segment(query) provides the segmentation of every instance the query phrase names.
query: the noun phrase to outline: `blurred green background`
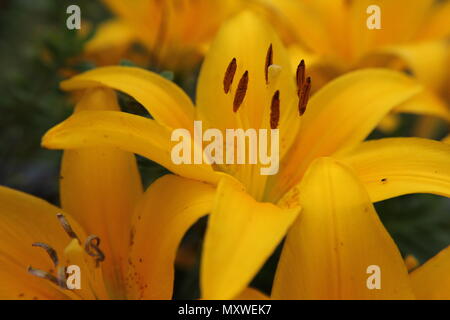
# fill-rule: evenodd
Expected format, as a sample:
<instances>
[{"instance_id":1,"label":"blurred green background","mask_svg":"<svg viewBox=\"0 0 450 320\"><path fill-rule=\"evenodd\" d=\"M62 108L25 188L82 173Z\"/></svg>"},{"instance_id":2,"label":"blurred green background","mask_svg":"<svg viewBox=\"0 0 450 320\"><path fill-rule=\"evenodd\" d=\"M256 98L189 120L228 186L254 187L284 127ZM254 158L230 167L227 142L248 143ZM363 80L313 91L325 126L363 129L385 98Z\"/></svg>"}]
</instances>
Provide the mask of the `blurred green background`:
<instances>
[{"instance_id":1,"label":"blurred green background","mask_svg":"<svg viewBox=\"0 0 450 320\"><path fill-rule=\"evenodd\" d=\"M92 61L70 62L82 52L83 45L93 33L82 36L66 28L66 7L72 4L80 5L83 21L89 21L95 29L99 22L103 21L111 15L99 1L29 0L0 0L0 150L0 184L38 196L58 205L58 181L61 152L42 149L40 145L41 136L50 128L69 116L73 107L65 94L57 88L62 78L60 70L70 68L80 71L95 67ZM432 195L412 195L389 200L375 205L383 222L399 246L403 255L412 254L422 262L450 244L450 200ZM201 219L186 235L181 247L175 282L174 298L195 298L199 297L198 282L198 265L206 219ZM254 286L269 293L280 250L279 248L252 282ZM147 160L138 158L145 186L167 171ZM164 75L172 78L192 96L197 70L190 76L174 74L169 70L164 70ZM409 135L417 119L413 116L403 116L403 125L391 135L398 136ZM121 105L127 112L142 113L139 104L128 96L120 95ZM373 132L371 138L384 136L381 132ZM129 65L133 61L123 61Z\"/></svg>"}]
</instances>

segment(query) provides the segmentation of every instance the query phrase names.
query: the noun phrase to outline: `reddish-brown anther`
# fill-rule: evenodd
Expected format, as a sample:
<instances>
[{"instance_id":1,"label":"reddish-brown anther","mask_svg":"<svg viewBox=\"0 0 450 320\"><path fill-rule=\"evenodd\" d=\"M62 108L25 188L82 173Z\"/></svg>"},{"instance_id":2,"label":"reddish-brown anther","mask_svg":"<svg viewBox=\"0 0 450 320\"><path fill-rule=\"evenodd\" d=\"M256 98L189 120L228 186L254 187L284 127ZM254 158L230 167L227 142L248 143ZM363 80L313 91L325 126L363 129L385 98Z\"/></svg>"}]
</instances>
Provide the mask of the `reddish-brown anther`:
<instances>
[{"instance_id":1,"label":"reddish-brown anther","mask_svg":"<svg viewBox=\"0 0 450 320\"><path fill-rule=\"evenodd\" d=\"M303 59L302 59L297 68L296 75L297 93L299 97L305 82L305 63Z\"/></svg>"},{"instance_id":2,"label":"reddish-brown anther","mask_svg":"<svg viewBox=\"0 0 450 320\"><path fill-rule=\"evenodd\" d=\"M245 97L247 91L249 78L248 73L248 71L245 71L240 80L237 87L233 103L233 112L237 112L243 101Z\"/></svg>"},{"instance_id":3,"label":"reddish-brown anther","mask_svg":"<svg viewBox=\"0 0 450 320\"><path fill-rule=\"evenodd\" d=\"M266 54L265 67L265 78L266 84L268 84L269 78L269 68L273 63L273 47L271 43Z\"/></svg>"},{"instance_id":4,"label":"reddish-brown anther","mask_svg":"<svg viewBox=\"0 0 450 320\"><path fill-rule=\"evenodd\" d=\"M271 104L270 123L271 129L275 129L278 127L280 116L280 93L278 89L274 94L272 98Z\"/></svg>"},{"instance_id":5,"label":"reddish-brown anther","mask_svg":"<svg viewBox=\"0 0 450 320\"><path fill-rule=\"evenodd\" d=\"M229 64L226 70L224 77L223 84L224 88L224 92L227 94L230 90L236 71L237 67L236 58L233 58Z\"/></svg>"},{"instance_id":6,"label":"reddish-brown anther","mask_svg":"<svg viewBox=\"0 0 450 320\"><path fill-rule=\"evenodd\" d=\"M298 103L299 115L301 116L305 113L307 105L309 98L311 86L311 79L312 78L308 77L305 82L304 86L302 87L301 92L299 98L299 105Z\"/></svg>"}]
</instances>

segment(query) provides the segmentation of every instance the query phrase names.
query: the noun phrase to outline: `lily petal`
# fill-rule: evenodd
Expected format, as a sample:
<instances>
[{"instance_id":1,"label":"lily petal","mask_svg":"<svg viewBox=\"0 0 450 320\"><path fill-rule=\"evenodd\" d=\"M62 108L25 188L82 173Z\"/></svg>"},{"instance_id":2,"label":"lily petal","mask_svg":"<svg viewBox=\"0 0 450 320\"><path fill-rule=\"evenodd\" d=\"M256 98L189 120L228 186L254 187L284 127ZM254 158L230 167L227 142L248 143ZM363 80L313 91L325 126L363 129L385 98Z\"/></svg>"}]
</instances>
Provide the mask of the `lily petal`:
<instances>
[{"instance_id":1,"label":"lily petal","mask_svg":"<svg viewBox=\"0 0 450 320\"><path fill-rule=\"evenodd\" d=\"M450 135L446 136L443 140L442 138L442 142L446 143L450 143Z\"/></svg>"},{"instance_id":2,"label":"lily petal","mask_svg":"<svg viewBox=\"0 0 450 320\"><path fill-rule=\"evenodd\" d=\"M358 64L360 68L365 67L384 67L396 70L409 72L422 83L426 85L427 89L395 108L394 112L400 112L433 115L444 119L450 122L450 111L446 103L439 96L445 94L447 79L447 75L450 61L448 57L448 45L443 41L437 41L424 42L405 45L399 45L384 47L376 50L365 56ZM428 57L434 57L430 60Z\"/></svg>"},{"instance_id":3,"label":"lily petal","mask_svg":"<svg viewBox=\"0 0 450 320\"><path fill-rule=\"evenodd\" d=\"M387 138L365 142L348 153L338 156L341 160L351 166L359 177L363 181L372 201L375 202L410 193L430 193L450 197L450 145L445 143L428 139L416 138Z\"/></svg>"},{"instance_id":4,"label":"lily petal","mask_svg":"<svg viewBox=\"0 0 450 320\"><path fill-rule=\"evenodd\" d=\"M318 1L301 1L279 0L259 0L259 2L266 6L270 12L275 13L275 17L279 16L276 22L286 29L290 31L291 40L299 41L307 48L312 51L323 53L331 53L335 50L341 49L342 43L336 47L332 45L334 41L331 36L329 27L333 24L335 30L337 29L338 36L336 38L340 39L342 23L336 23L344 12L343 1L330 0ZM337 34L333 33L333 37Z\"/></svg>"},{"instance_id":5,"label":"lily petal","mask_svg":"<svg viewBox=\"0 0 450 320\"><path fill-rule=\"evenodd\" d=\"M94 37L87 42L85 46L85 52L88 54L95 54L100 52L106 55L106 50L115 50L119 49L119 52L122 53L130 46L135 38L135 36L132 31L127 24L123 21L119 19L111 19L101 24L98 28ZM121 57L119 55L116 59Z\"/></svg>"},{"instance_id":6,"label":"lily petal","mask_svg":"<svg viewBox=\"0 0 450 320\"><path fill-rule=\"evenodd\" d=\"M102 250L107 258L102 264L103 274L111 293L116 294L111 298L125 298L125 283L124 276L127 264L129 231L131 227L131 218L136 204L143 192L135 157L132 153L122 151L113 146L83 148L65 151L63 156L60 180L61 203L64 210L76 218L83 226L88 233L97 235L102 240ZM105 88L95 88L86 90L83 97L77 105L75 112L89 112L93 110L120 110L116 100L115 92L111 89Z\"/></svg>"},{"instance_id":7,"label":"lily petal","mask_svg":"<svg viewBox=\"0 0 450 320\"><path fill-rule=\"evenodd\" d=\"M206 299L229 299L235 297L251 280L282 239L289 227L293 222L300 210L298 206L285 209L278 207L271 203L262 203L256 201L244 191L240 183L229 177L224 177L219 184L205 237L201 269L201 287L202 297Z\"/></svg>"},{"instance_id":8,"label":"lily petal","mask_svg":"<svg viewBox=\"0 0 450 320\"><path fill-rule=\"evenodd\" d=\"M43 138L42 145L47 148L54 149L74 149L92 147L116 147L122 150L139 154L160 164L172 171L185 177L215 183L219 180L218 176L208 164L195 165L183 164L178 165L174 164L171 158L171 135L169 129L160 125L154 120L122 112L112 111L83 111L73 115L47 132Z\"/></svg>"},{"instance_id":9,"label":"lily petal","mask_svg":"<svg viewBox=\"0 0 450 320\"><path fill-rule=\"evenodd\" d=\"M450 123L450 110L445 102L438 96L430 90L425 90L412 98L396 107L393 111L397 113L408 113L438 117ZM436 119L432 119L434 124L436 124Z\"/></svg>"},{"instance_id":10,"label":"lily petal","mask_svg":"<svg viewBox=\"0 0 450 320\"><path fill-rule=\"evenodd\" d=\"M443 38L450 35L450 19L448 19L450 12L450 2L446 1L440 1L438 2L434 2L434 5L430 11L429 16L424 25L421 29L417 37L419 39L432 39Z\"/></svg>"},{"instance_id":11,"label":"lily petal","mask_svg":"<svg viewBox=\"0 0 450 320\"><path fill-rule=\"evenodd\" d=\"M417 0L413 2L406 0L397 0L393 1L385 0L360 0L351 2L348 20L350 24L351 36L350 38L352 51L355 52L355 57L361 57L372 49L396 43L404 43L411 40L417 32L427 20L427 15L434 1L432 0ZM367 8L374 5L379 6L381 13L381 18L382 28L378 30L372 30L366 27L368 17ZM398 15L401 11L401 16Z\"/></svg>"},{"instance_id":12,"label":"lily petal","mask_svg":"<svg viewBox=\"0 0 450 320\"><path fill-rule=\"evenodd\" d=\"M44 250L32 246L36 241L48 244L60 254L64 252L65 245L69 243L70 239L59 223L56 214L61 213L60 209L42 200L32 196L15 190L0 186L0 299L76 299L76 294L69 290L63 290L49 281L37 277L27 272L28 265L47 272L53 271L52 275L56 275L55 267L48 255ZM66 215L66 216L77 235L84 236L84 232L76 222Z\"/></svg>"},{"instance_id":13,"label":"lily petal","mask_svg":"<svg viewBox=\"0 0 450 320\"><path fill-rule=\"evenodd\" d=\"M270 191L271 197L278 198L293 186L298 183L311 162L317 157L330 155L339 150L351 147L364 140L367 136L387 114L390 110L418 94L423 89L413 80L398 72L381 69L367 69L349 73L334 80L317 92L311 99L294 143L290 150L286 155L280 166L280 173L276 176L270 178L274 183Z\"/></svg>"},{"instance_id":14,"label":"lily petal","mask_svg":"<svg viewBox=\"0 0 450 320\"><path fill-rule=\"evenodd\" d=\"M154 1L142 0L134 0L127 3L119 0L102 0L111 11L127 24L129 24L136 35L148 49L152 49L155 39L160 32L159 26L163 17L162 13L160 9L162 3ZM152 19L149 19L150 13L152 14Z\"/></svg>"},{"instance_id":15,"label":"lily petal","mask_svg":"<svg viewBox=\"0 0 450 320\"><path fill-rule=\"evenodd\" d=\"M150 9L150 4L155 1L143 0L134 0L128 4L124 3L123 1L117 0L101 0L113 13L121 18L126 20L129 22L139 20L135 17L141 15L142 19L148 16L148 12L146 10Z\"/></svg>"},{"instance_id":16,"label":"lily petal","mask_svg":"<svg viewBox=\"0 0 450 320\"><path fill-rule=\"evenodd\" d=\"M418 268L411 273L411 279L414 291L418 299L433 299L446 300L450 299L450 275L448 271L450 268L450 247L447 247L434 257Z\"/></svg>"},{"instance_id":17,"label":"lily petal","mask_svg":"<svg viewBox=\"0 0 450 320\"><path fill-rule=\"evenodd\" d=\"M430 41L411 45L395 46L386 47L376 52L383 54L392 55L402 59L406 63L406 67L423 83L437 92L441 92L446 89L448 70L450 67L450 62L448 56L449 45L444 41Z\"/></svg>"},{"instance_id":18,"label":"lily petal","mask_svg":"<svg viewBox=\"0 0 450 320\"><path fill-rule=\"evenodd\" d=\"M258 290L250 287L248 287L242 291L234 300L269 300L270 298L266 295Z\"/></svg>"},{"instance_id":19,"label":"lily petal","mask_svg":"<svg viewBox=\"0 0 450 320\"><path fill-rule=\"evenodd\" d=\"M215 188L208 184L171 175L166 175L153 183L145 193L135 212L133 228L131 235L131 254L128 262L130 266L127 278L129 285L131 297L142 299L171 299L174 275L174 263L176 254L180 241L187 230L192 225L202 216L210 212L212 207L215 192Z\"/></svg>"},{"instance_id":20,"label":"lily petal","mask_svg":"<svg viewBox=\"0 0 450 320\"><path fill-rule=\"evenodd\" d=\"M162 124L172 128L192 128L194 113L194 108L190 99L181 89L172 82L155 73L140 68L119 66L111 66L99 68L85 72L61 83L61 88L68 91L84 89L99 86L106 86L123 92L133 97L144 106L153 117L156 120Z\"/></svg>"},{"instance_id":21,"label":"lily petal","mask_svg":"<svg viewBox=\"0 0 450 320\"><path fill-rule=\"evenodd\" d=\"M380 221L362 184L351 171L331 158L322 158L315 161L305 175L300 186L300 202L303 209L300 217L291 228L285 242L275 278L272 298L277 299L405 299L413 297L409 282L408 274L402 258L394 242ZM381 289L369 289L367 285L371 274L367 271L370 265L379 267L381 284Z\"/></svg>"}]
</instances>

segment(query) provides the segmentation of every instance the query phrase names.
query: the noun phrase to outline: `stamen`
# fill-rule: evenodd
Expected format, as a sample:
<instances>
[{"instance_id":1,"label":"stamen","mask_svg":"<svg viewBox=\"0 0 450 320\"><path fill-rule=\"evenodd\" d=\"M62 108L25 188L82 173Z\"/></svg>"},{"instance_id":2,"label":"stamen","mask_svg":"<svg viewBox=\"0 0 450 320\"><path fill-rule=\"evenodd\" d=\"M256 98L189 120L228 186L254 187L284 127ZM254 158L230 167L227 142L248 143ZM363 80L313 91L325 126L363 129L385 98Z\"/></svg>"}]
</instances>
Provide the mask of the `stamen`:
<instances>
[{"instance_id":1,"label":"stamen","mask_svg":"<svg viewBox=\"0 0 450 320\"><path fill-rule=\"evenodd\" d=\"M224 92L227 94L230 90L235 74L237 67L236 58L233 58L229 64L226 70L223 82L224 88Z\"/></svg>"},{"instance_id":2,"label":"stamen","mask_svg":"<svg viewBox=\"0 0 450 320\"><path fill-rule=\"evenodd\" d=\"M312 78L308 77L305 82L305 84L302 89L301 92L299 99L298 110L299 108L299 115L301 116L305 113L307 104L308 103L311 85L311 79Z\"/></svg>"},{"instance_id":3,"label":"stamen","mask_svg":"<svg viewBox=\"0 0 450 320\"><path fill-rule=\"evenodd\" d=\"M249 77L248 76L248 71L246 70L242 76L239 82L235 95L233 103L233 112L237 112L243 101L245 97L247 90Z\"/></svg>"},{"instance_id":4,"label":"stamen","mask_svg":"<svg viewBox=\"0 0 450 320\"><path fill-rule=\"evenodd\" d=\"M271 105L270 122L271 129L275 129L278 127L280 116L280 99L279 95L280 93L278 89L273 96L272 99Z\"/></svg>"},{"instance_id":5,"label":"stamen","mask_svg":"<svg viewBox=\"0 0 450 320\"><path fill-rule=\"evenodd\" d=\"M29 266L27 270L28 272L29 273L40 278L45 279L50 281L56 285L59 286L64 289L67 289L66 283L62 281L56 277L49 273L45 271L38 269L32 268L34 267Z\"/></svg>"},{"instance_id":6,"label":"stamen","mask_svg":"<svg viewBox=\"0 0 450 320\"><path fill-rule=\"evenodd\" d=\"M79 239L76 234L71 227L69 223L65 217L61 213L57 213L57 217L59 220L61 225L66 232L68 234L70 238L75 239Z\"/></svg>"},{"instance_id":7,"label":"stamen","mask_svg":"<svg viewBox=\"0 0 450 320\"><path fill-rule=\"evenodd\" d=\"M44 243L38 242L32 244L33 247L39 247L43 248L47 252L51 259L55 267L57 267L59 262L58 259L57 253L53 248L48 245Z\"/></svg>"},{"instance_id":8,"label":"stamen","mask_svg":"<svg viewBox=\"0 0 450 320\"><path fill-rule=\"evenodd\" d=\"M105 257L104 253L103 253L99 247L100 243L100 239L98 236L94 235L89 235L91 236L88 236L85 242L84 248L87 253L91 256L95 258L96 263L96 267L98 267L100 262L104 261Z\"/></svg>"},{"instance_id":9,"label":"stamen","mask_svg":"<svg viewBox=\"0 0 450 320\"><path fill-rule=\"evenodd\" d=\"M67 276L66 267L60 267L57 269L57 273L58 277L57 278L59 282L60 287L65 288L67 287Z\"/></svg>"},{"instance_id":10,"label":"stamen","mask_svg":"<svg viewBox=\"0 0 450 320\"><path fill-rule=\"evenodd\" d=\"M273 47L271 43L266 54L265 67L265 79L267 85L269 82L269 68L273 63Z\"/></svg>"},{"instance_id":11,"label":"stamen","mask_svg":"<svg viewBox=\"0 0 450 320\"><path fill-rule=\"evenodd\" d=\"M301 91L305 82L305 63L303 59L302 59L299 65L298 65L296 74L297 92L298 96L300 96Z\"/></svg>"}]
</instances>

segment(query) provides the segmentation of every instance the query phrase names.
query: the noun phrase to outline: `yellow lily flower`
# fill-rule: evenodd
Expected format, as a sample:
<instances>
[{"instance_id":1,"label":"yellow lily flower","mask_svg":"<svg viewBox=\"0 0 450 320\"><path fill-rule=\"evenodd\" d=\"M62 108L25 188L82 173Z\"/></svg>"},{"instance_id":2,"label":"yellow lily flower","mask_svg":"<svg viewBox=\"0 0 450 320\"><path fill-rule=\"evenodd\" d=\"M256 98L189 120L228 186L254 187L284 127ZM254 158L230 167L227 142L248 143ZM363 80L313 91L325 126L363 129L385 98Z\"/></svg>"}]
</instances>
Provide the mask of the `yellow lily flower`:
<instances>
[{"instance_id":1,"label":"yellow lily flower","mask_svg":"<svg viewBox=\"0 0 450 320\"><path fill-rule=\"evenodd\" d=\"M136 58L139 62L143 62L143 58L134 53L130 46L134 43L138 43L148 50L150 63L154 66L167 68L171 70L176 70L190 68L199 62L215 33L224 19L236 11L242 1L238 0L135 0L128 1L113 0L102 0L116 17L102 24L93 38L86 45L85 52L87 56L93 58L101 65L116 63L122 58L127 57Z\"/></svg>"},{"instance_id":2,"label":"yellow lily flower","mask_svg":"<svg viewBox=\"0 0 450 320\"><path fill-rule=\"evenodd\" d=\"M291 73L289 57L279 38L266 23L250 12L244 12L227 22L219 32L203 64L198 82L195 108L186 94L174 84L154 73L131 67L105 67L83 73L63 82L62 88L69 91L101 86L106 86L130 94L147 109L154 119L149 119L126 113L103 111L80 112L50 130L43 138L42 146L54 149L69 149L87 147L108 146L139 154L159 163L180 176L217 186L204 243L201 270L201 289L204 298L228 299L237 295L248 283L284 236L300 211L298 184L312 161L319 157L341 153L347 155L375 201L411 192L431 192L449 194L450 173L448 169L449 146L443 143L425 140L390 140L362 146L354 155L348 152L364 140L377 124L390 110L421 95L422 89L413 79L395 71L373 69L354 72L339 78L320 90L307 101L310 80L304 77L305 67L303 62L299 64L297 76ZM228 128L278 128L280 140L280 172L269 177L260 174L261 164L230 165L186 164L173 164L171 157L171 131L180 127L192 131L194 120L202 121L204 128L216 128L223 131Z\"/></svg>"},{"instance_id":3,"label":"yellow lily flower","mask_svg":"<svg viewBox=\"0 0 450 320\"><path fill-rule=\"evenodd\" d=\"M210 211L215 190L211 186L197 181L184 179L173 175L167 175L159 179L143 192L134 154L108 147L86 148L64 151L61 173L61 197L62 209L30 195L0 186L0 299L171 299L174 275L174 261L181 238L189 227L200 217ZM76 114L94 112L89 110L119 110L113 90L94 88L87 91L76 107ZM80 269L81 289L66 289L64 268L76 264Z\"/></svg>"},{"instance_id":4,"label":"yellow lily flower","mask_svg":"<svg viewBox=\"0 0 450 320\"><path fill-rule=\"evenodd\" d=\"M450 246L445 249L421 266L409 273L398 249L379 219L365 186L351 168L331 158L319 158L311 165L301 184L300 202L303 208L301 216L292 227L286 240L277 269L271 294L272 299L450 299L450 276L448 270L450 266ZM254 289L247 289L239 297L249 299L260 299L269 298Z\"/></svg>"},{"instance_id":5,"label":"yellow lily flower","mask_svg":"<svg viewBox=\"0 0 450 320\"><path fill-rule=\"evenodd\" d=\"M267 9L266 13L282 31L289 45L294 65L300 57L305 58L315 79L315 90L338 75L349 71L369 66L376 67L383 67L410 72L430 90L443 98L447 95L450 76L450 51L447 39L450 35L450 1L418 0L413 2L405 0L360 0L356 1L336 0L258 0ZM380 9L380 29L368 29L367 22L374 13L374 5ZM407 112L415 112L413 107L405 106Z\"/></svg>"}]
</instances>

